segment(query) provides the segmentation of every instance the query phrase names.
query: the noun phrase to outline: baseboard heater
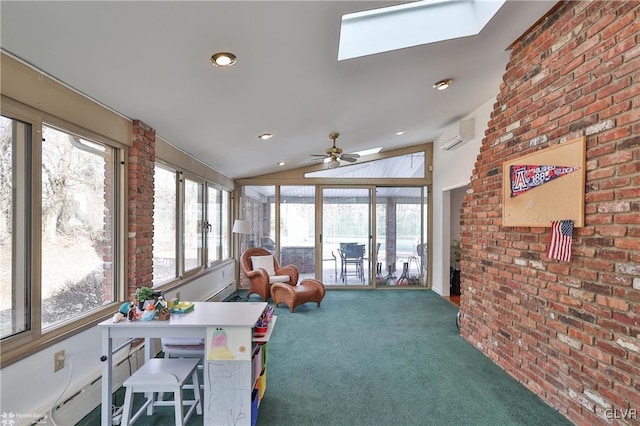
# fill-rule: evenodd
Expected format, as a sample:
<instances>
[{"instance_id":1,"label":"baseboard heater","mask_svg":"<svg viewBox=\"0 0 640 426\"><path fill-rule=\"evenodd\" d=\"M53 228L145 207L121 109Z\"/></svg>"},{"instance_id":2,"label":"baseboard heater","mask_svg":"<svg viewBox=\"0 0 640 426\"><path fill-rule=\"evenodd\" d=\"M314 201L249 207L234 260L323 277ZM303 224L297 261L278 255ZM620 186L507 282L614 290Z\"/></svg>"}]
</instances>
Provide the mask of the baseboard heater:
<instances>
[{"instance_id":1,"label":"baseboard heater","mask_svg":"<svg viewBox=\"0 0 640 426\"><path fill-rule=\"evenodd\" d=\"M47 418L51 413L56 424L61 425L69 425L76 424L94 409L99 406L101 402L102 380L102 369L100 368L94 375L95 378L88 383L78 384L76 388L69 391L57 405L51 410L52 401L46 406L40 409L39 413L46 413ZM144 363L144 343L127 350L120 351L115 357L116 361L114 365L113 374L113 389L114 391L120 388L125 380ZM24 425L29 425L43 423L49 424L53 422L44 417L39 419L29 419Z\"/></svg>"},{"instance_id":2,"label":"baseboard heater","mask_svg":"<svg viewBox=\"0 0 640 426\"><path fill-rule=\"evenodd\" d=\"M94 375L94 379L88 383L79 384L73 389L68 391L61 401L57 403L52 412L55 422L60 425L69 425L76 424L101 404L102 378L102 369L100 368ZM113 391L119 389L127 378L136 371L144 362L144 343L134 347L130 350L121 350L114 357L116 361L113 370ZM221 301L235 292L235 283L230 283L229 285L206 297L205 301ZM16 426L27 426L47 421L44 416L39 419L25 419L25 423ZM46 406L41 408L39 412L49 416L52 401ZM153 345L152 353L158 353L160 345Z\"/></svg>"}]
</instances>

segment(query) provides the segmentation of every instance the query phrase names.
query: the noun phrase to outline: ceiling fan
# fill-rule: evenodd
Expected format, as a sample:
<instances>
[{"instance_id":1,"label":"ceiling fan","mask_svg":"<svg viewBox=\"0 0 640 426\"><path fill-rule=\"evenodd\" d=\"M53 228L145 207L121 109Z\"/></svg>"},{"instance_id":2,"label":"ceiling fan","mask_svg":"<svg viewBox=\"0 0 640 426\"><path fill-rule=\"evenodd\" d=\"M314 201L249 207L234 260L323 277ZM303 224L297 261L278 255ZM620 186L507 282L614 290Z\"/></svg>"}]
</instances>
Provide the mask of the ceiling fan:
<instances>
[{"instance_id":1,"label":"ceiling fan","mask_svg":"<svg viewBox=\"0 0 640 426\"><path fill-rule=\"evenodd\" d=\"M326 149L326 154L311 154L312 157L320 157L329 158L328 167L332 169L339 167L340 163L339 159L345 161L352 163L356 161L360 156L359 154L351 153L343 153L342 149L336 146L336 140L339 136L339 132L334 132L329 134L329 138L333 140L333 146Z\"/></svg>"}]
</instances>

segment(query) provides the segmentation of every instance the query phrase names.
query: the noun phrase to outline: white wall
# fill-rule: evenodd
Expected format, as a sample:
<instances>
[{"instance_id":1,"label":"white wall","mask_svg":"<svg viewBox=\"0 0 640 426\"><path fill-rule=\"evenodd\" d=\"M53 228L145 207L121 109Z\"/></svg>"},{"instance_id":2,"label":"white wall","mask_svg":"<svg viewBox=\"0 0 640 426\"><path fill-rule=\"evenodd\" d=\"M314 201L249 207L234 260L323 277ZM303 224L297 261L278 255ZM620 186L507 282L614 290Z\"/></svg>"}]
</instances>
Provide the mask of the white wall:
<instances>
[{"instance_id":1,"label":"white wall","mask_svg":"<svg viewBox=\"0 0 640 426\"><path fill-rule=\"evenodd\" d=\"M466 185L461 187L450 190L444 192L450 192L450 216L451 220L450 227L450 236L451 240L460 240L460 212L468 186Z\"/></svg>"},{"instance_id":2,"label":"white wall","mask_svg":"<svg viewBox=\"0 0 640 426\"><path fill-rule=\"evenodd\" d=\"M491 99L463 119L475 118L474 138L456 149L449 151L440 150L440 145L455 133L458 126L457 122L449 128L445 130L441 136L434 141L433 156L433 233L432 237L433 251L433 282L432 289L437 293L443 296L449 296L449 265L451 233L451 209L452 199L451 190L468 185L480 148L495 99Z\"/></svg>"},{"instance_id":3,"label":"white wall","mask_svg":"<svg viewBox=\"0 0 640 426\"><path fill-rule=\"evenodd\" d=\"M0 393L1 397L0 412L20 416L16 419L16 425L30 425L42 415L48 414L51 406L61 394L71 374L71 381L62 401L82 389L101 375L102 364L100 360L102 347L100 330L96 326L0 370ZM220 292L219 296L215 300L221 301L235 290L235 262L228 262L208 274L198 278L179 288L181 300L203 301ZM65 368L53 374L54 353L64 348L67 360ZM164 293L166 298L176 297L176 291ZM86 407L87 411L82 417L98 405Z\"/></svg>"}]
</instances>

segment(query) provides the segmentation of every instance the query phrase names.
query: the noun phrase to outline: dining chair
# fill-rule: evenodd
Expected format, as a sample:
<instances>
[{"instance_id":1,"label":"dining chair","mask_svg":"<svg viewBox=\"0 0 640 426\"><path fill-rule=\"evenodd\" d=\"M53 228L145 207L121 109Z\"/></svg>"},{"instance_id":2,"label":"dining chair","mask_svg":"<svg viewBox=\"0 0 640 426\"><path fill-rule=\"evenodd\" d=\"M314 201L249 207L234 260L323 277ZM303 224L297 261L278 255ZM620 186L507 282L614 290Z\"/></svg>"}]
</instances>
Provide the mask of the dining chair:
<instances>
[{"instance_id":1,"label":"dining chair","mask_svg":"<svg viewBox=\"0 0 640 426\"><path fill-rule=\"evenodd\" d=\"M364 284L364 264L365 244L349 243L341 243L342 268L342 272L341 276L343 283L347 283L347 278L350 272L359 279ZM348 270L351 265L354 269L352 271Z\"/></svg>"}]
</instances>

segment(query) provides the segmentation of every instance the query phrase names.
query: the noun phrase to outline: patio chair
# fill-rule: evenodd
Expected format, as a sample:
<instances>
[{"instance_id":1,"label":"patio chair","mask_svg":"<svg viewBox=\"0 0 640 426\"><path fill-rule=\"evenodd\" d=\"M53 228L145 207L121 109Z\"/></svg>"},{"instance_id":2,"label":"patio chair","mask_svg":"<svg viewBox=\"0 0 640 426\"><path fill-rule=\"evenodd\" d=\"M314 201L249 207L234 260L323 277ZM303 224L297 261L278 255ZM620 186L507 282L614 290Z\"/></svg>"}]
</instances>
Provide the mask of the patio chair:
<instances>
[{"instance_id":1,"label":"patio chair","mask_svg":"<svg viewBox=\"0 0 640 426\"><path fill-rule=\"evenodd\" d=\"M341 276L343 283L346 283L348 275L351 273L359 279L364 284L364 262L365 246L364 244L350 243L340 243L341 247L340 251L342 263ZM353 270L348 269L352 265Z\"/></svg>"},{"instance_id":2,"label":"patio chair","mask_svg":"<svg viewBox=\"0 0 640 426\"><path fill-rule=\"evenodd\" d=\"M272 253L275 251L275 244L274 240L269 237L264 237L262 238L261 239L261 246L266 249Z\"/></svg>"}]
</instances>

